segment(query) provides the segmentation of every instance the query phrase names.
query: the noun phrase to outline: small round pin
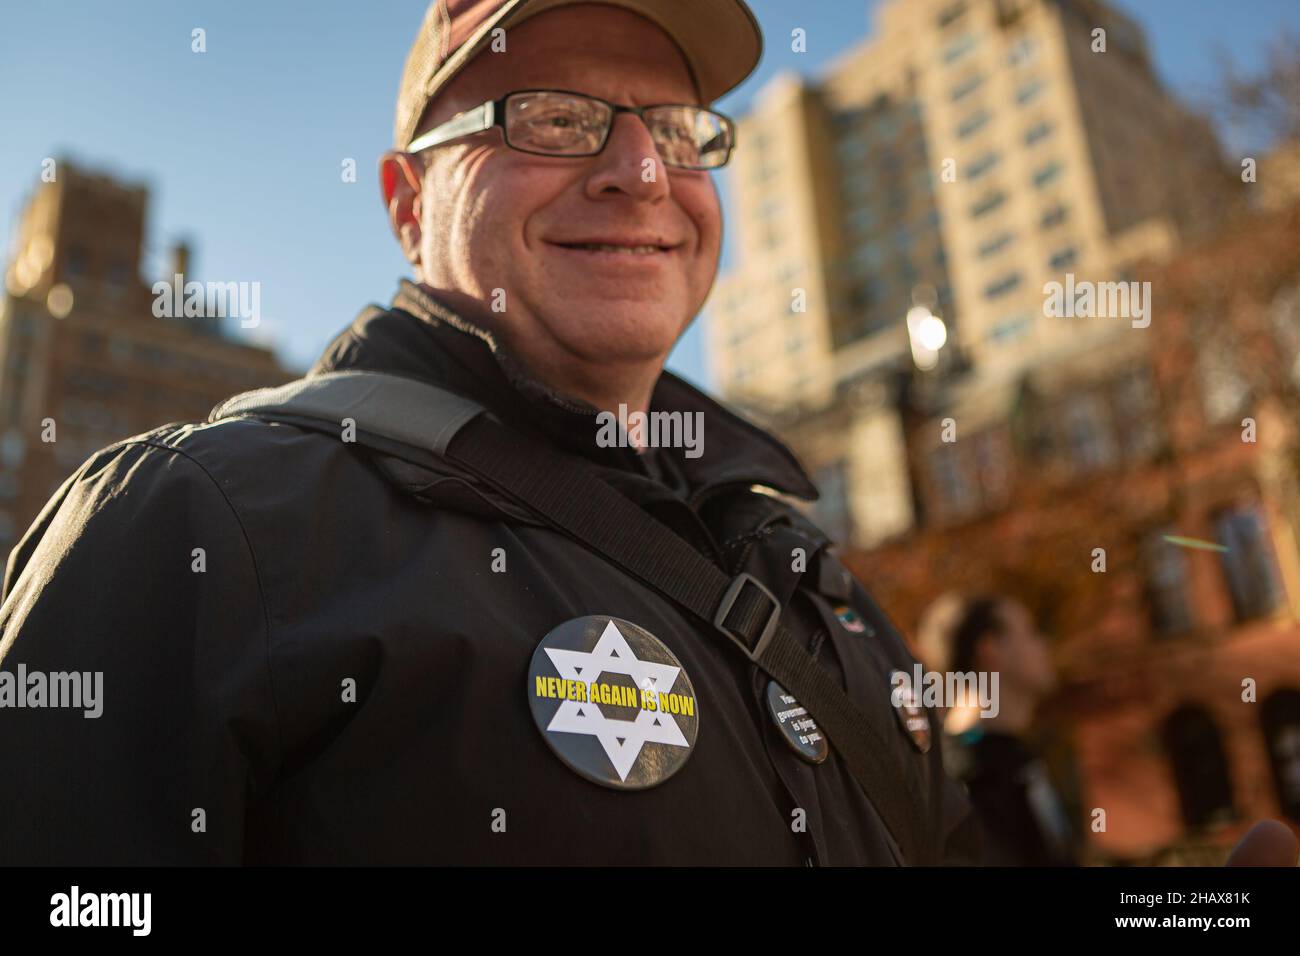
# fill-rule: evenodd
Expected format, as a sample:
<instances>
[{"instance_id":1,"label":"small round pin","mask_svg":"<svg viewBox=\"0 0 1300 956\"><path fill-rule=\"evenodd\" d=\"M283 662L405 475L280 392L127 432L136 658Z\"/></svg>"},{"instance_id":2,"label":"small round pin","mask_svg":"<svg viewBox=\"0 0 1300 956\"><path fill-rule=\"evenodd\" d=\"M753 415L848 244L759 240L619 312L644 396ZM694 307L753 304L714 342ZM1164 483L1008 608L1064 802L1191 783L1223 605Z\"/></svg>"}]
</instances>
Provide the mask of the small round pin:
<instances>
[{"instance_id":1,"label":"small round pin","mask_svg":"<svg viewBox=\"0 0 1300 956\"><path fill-rule=\"evenodd\" d=\"M910 677L903 671L896 670L890 673L890 684L899 696L899 702L894 708L901 727L905 731L915 748L922 753L927 753L931 745L931 731L928 717L920 700L920 692L912 686Z\"/></svg>"},{"instance_id":2,"label":"small round pin","mask_svg":"<svg viewBox=\"0 0 1300 956\"><path fill-rule=\"evenodd\" d=\"M829 743L812 716L793 696L774 680L769 680L765 695L769 712L783 737L799 757L812 764L819 764L825 761L829 753Z\"/></svg>"}]
</instances>

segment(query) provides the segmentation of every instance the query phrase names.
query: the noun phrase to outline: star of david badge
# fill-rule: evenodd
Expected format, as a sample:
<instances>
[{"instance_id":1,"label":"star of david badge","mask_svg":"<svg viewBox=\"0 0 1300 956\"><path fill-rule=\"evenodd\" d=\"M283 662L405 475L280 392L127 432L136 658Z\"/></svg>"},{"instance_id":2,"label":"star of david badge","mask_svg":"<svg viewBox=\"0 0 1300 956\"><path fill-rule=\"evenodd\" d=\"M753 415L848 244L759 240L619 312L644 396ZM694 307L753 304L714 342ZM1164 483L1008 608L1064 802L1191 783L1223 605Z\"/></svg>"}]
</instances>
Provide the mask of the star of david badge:
<instances>
[{"instance_id":1,"label":"star of david badge","mask_svg":"<svg viewBox=\"0 0 1300 956\"><path fill-rule=\"evenodd\" d=\"M587 616L562 623L544 637L533 654L528 677L528 698L533 718L547 743L565 765L590 781L618 789L644 789L663 783L686 764L698 735L699 711L695 691L681 663L658 638L631 622L606 616Z\"/></svg>"}]
</instances>

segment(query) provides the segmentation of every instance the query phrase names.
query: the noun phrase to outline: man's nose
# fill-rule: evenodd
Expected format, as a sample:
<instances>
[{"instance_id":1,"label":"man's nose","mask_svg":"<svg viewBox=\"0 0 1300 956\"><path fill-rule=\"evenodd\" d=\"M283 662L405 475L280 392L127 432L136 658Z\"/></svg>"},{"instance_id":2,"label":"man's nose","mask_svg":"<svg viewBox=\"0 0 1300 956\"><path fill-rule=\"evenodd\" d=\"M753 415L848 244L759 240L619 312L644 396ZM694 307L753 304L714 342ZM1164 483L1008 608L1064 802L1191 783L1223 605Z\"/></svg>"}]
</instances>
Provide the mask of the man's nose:
<instances>
[{"instance_id":1,"label":"man's nose","mask_svg":"<svg viewBox=\"0 0 1300 956\"><path fill-rule=\"evenodd\" d=\"M620 192L642 201L655 202L670 194L667 169L644 122L636 115L624 113L616 116L604 149L594 158L595 164L587 181L587 193L590 198L599 198L612 192Z\"/></svg>"}]
</instances>

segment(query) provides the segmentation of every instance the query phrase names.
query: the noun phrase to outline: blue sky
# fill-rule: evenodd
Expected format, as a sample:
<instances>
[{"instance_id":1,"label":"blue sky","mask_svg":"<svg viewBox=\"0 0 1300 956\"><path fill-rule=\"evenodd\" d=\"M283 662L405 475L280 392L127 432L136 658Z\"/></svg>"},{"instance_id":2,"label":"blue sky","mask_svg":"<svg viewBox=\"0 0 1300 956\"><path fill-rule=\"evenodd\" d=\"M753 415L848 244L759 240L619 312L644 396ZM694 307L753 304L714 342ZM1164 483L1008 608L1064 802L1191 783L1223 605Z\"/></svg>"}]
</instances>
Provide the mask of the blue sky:
<instances>
[{"instance_id":1,"label":"blue sky","mask_svg":"<svg viewBox=\"0 0 1300 956\"><path fill-rule=\"evenodd\" d=\"M268 336L288 363L304 368L325 343L369 301L386 302L407 265L390 237L375 183L374 158L390 144L393 102L404 55L426 5L425 0L216 2L50 0L7 5L0 21L0 213L7 232L35 183L44 157L65 155L152 188L145 279L161 276L171 242L187 237L195 248L192 270L199 279L259 280L262 284L262 335ZM1300 32L1300 4L1292 0L1114 0L1144 26L1162 77L1180 95L1193 102L1209 94L1216 43L1247 64L1283 25ZM812 74L867 35L872 0L750 0L768 36L766 56L756 75L721 105L738 113L762 83L782 68ZM698 324L674 353L671 366L699 383L709 383ZM790 52L789 33L796 25L807 31L808 52ZM192 54L189 35L196 26L207 30L207 53ZM358 182L342 183L339 170L345 156L357 160Z\"/></svg>"}]
</instances>

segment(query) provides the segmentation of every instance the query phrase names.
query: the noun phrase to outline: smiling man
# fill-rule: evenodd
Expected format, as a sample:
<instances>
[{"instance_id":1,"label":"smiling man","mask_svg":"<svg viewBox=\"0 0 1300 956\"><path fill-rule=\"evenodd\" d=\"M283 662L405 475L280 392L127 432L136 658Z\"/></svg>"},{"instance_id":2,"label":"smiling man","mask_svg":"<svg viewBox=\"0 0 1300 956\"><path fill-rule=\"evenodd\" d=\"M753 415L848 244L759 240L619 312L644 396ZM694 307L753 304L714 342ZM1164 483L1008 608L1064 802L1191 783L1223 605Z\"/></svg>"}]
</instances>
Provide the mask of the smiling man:
<instances>
[{"instance_id":1,"label":"smiling man","mask_svg":"<svg viewBox=\"0 0 1300 956\"><path fill-rule=\"evenodd\" d=\"M662 369L669 352L704 303L717 270L722 220L712 177L736 147L733 123L708 106L752 71L762 44L750 10L739 0L505 0L440 0L431 7L408 58L399 93L394 148L380 159L383 202L414 274L387 308L369 307L329 345L305 380L223 402L207 423L167 426L98 452L67 481L10 558L0 610L0 667L103 671L103 717L30 709L0 716L0 861L56 863L876 864L970 862L978 852L973 816L957 785L943 774L933 720L892 708L890 674L914 664L899 634L788 499L816 493L785 446ZM702 442L601 441L602 419L618 409L700 419Z\"/></svg>"},{"instance_id":2,"label":"smiling man","mask_svg":"<svg viewBox=\"0 0 1300 956\"><path fill-rule=\"evenodd\" d=\"M499 53L489 47L465 65L429 105L417 127L424 132L506 95L499 128L419 149L443 137L425 135L383 160L383 186L394 230L422 282L450 306L485 324L535 375L600 408L645 409L667 355L705 301L718 265L722 226L718 196L707 170L727 162L731 134L729 120L702 110L693 70L674 39L639 14L613 6L578 4L532 16L511 29ZM733 83L751 68L758 42L737 6L728 2L731 21L691 23L695 55L732 61ZM627 4L658 15L689 13L688 4ZM616 108L676 103L645 120ZM702 128L717 144L702 156L692 136ZM739 28L751 33L739 41L710 43ZM668 166L673 159L703 168Z\"/></svg>"}]
</instances>

